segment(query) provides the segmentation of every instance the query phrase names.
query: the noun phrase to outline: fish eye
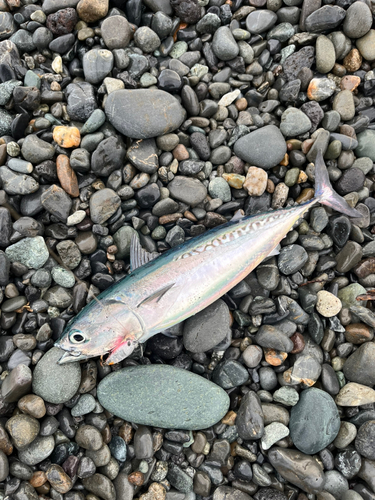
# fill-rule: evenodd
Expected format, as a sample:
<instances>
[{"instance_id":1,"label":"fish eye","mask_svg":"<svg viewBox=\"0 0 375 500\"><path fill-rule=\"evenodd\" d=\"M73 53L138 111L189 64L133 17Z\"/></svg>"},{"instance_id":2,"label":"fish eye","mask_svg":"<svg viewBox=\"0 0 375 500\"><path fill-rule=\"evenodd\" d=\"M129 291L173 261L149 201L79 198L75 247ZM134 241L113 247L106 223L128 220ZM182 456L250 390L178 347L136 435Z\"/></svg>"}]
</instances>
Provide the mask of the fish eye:
<instances>
[{"instance_id":1,"label":"fish eye","mask_svg":"<svg viewBox=\"0 0 375 500\"><path fill-rule=\"evenodd\" d=\"M69 334L69 339L72 343L76 344L80 344L88 341L89 340L86 335L82 332L78 330L72 330Z\"/></svg>"}]
</instances>

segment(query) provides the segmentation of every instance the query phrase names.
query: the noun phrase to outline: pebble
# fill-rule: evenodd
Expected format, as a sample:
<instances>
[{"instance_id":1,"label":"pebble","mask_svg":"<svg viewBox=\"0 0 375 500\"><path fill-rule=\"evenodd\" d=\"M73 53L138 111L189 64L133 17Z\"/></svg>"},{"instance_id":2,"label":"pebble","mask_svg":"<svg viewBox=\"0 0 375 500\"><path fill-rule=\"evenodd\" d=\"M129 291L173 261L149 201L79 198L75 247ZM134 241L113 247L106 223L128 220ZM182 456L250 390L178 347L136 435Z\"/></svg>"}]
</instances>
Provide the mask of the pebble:
<instances>
[{"instance_id":1,"label":"pebble","mask_svg":"<svg viewBox=\"0 0 375 500\"><path fill-rule=\"evenodd\" d=\"M181 429L198 429L207 427L220 420L227 410L229 404L227 395L222 389L194 374L165 365L155 365L153 366L141 366L125 369L105 378L98 387L98 397L101 404L109 411L113 410L122 418L142 424L166 428L176 426ZM155 376L158 380L159 399L154 397L154 388L147 382ZM121 389L124 383L130 390L126 399ZM195 410L198 399L200 403L200 411L198 415ZM183 391L184 386L194 387L194 391ZM174 377L174 385L170 386L168 375ZM204 394L204 400L201 399L200 394ZM175 390L180 386L180 391Z\"/></svg>"},{"instance_id":2,"label":"pebble","mask_svg":"<svg viewBox=\"0 0 375 500\"><path fill-rule=\"evenodd\" d=\"M44 239L40 236L36 236L32 238L25 238L7 247L5 253L11 262L18 261L30 269L38 269L42 267L48 259L49 255Z\"/></svg>"},{"instance_id":3,"label":"pebble","mask_svg":"<svg viewBox=\"0 0 375 500\"><path fill-rule=\"evenodd\" d=\"M261 439L262 449L267 450L276 443L289 435L289 430L286 426L281 423L274 422L264 427L264 433Z\"/></svg>"},{"instance_id":4,"label":"pebble","mask_svg":"<svg viewBox=\"0 0 375 500\"><path fill-rule=\"evenodd\" d=\"M140 139L145 139L162 135L172 132L180 126L184 118L184 110L175 98L166 92L159 90L141 89L143 90L121 90L111 93L106 101L105 112L110 122L115 128L128 137ZM130 111L134 119L130 121L124 119ZM148 113L152 106L152 114Z\"/></svg>"},{"instance_id":5,"label":"pebble","mask_svg":"<svg viewBox=\"0 0 375 500\"><path fill-rule=\"evenodd\" d=\"M37 365L34 371L33 382L33 391L47 402L56 404L65 402L72 398L77 391L81 380L81 371L78 362L71 363L60 365L56 362L61 358L61 350L58 348L53 348L46 353Z\"/></svg>"},{"instance_id":6,"label":"pebble","mask_svg":"<svg viewBox=\"0 0 375 500\"><path fill-rule=\"evenodd\" d=\"M199 313L191 317L184 323L183 332L183 342L185 347L188 351L196 353L205 352L215 347L226 338L230 329L230 314L227 306L224 301L218 300Z\"/></svg>"},{"instance_id":7,"label":"pebble","mask_svg":"<svg viewBox=\"0 0 375 500\"><path fill-rule=\"evenodd\" d=\"M340 299L331 293L324 290L318 291L317 298L316 309L322 316L330 318L330 317L335 316L339 313L342 307L342 303L341 303Z\"/></svg>"},{"instance_id":8,"label":"pebble","mask_svg":"<svg viewBox=\"0 0 375 500\"><path fill-rule=\"evenodd\" d=\"M274 167L283 160L286 150L286 145L283 137L278 128L273 125L269 125L240 138L234 145L234 152L242 159L253 165L267 170ZM273 145L272 150L269 150L269 142Z\"/></svg>"},{"instance_id":9,"label":"pebble","mask_svg":"<svg viewBox=\"0 0 375 500\"><path fill-rule=\"evenodd\" d=\"M341 389L335 400L337 405L342 406L358 406L368 404L375 402L375 391L372 389L364 385L352 382L349 382Z\"/></svg>"},{"instance_id":10,"label":"pebble","mask_svg":"<svg viewBox=\"0 0 375 500\"><path fill-rule=\"evenodd\" d=\"M269 458L272 465L282 477L303 490L308 493L317 494L323 490L325 482L325 475L322 468L318 462L308 455L304 454L299 451L279 448L273 448L269 453Z\"/></svg>"},{"instance_id":11,"label":"pebble","mask_svg":"<svg viewBox=\"0 0 375 500\"><path fill-rule=\"evenodd\" d=\"M336 437L340 428L340 419L338 411L334 401L330 395L319 389L314 388L310 388L301 393L298 403L292 408L289 426L291 437L296 447L305 454L312 455L327 447ZM314 408L319 408L323 411L315 412Z\"/></svg>"}]
</instances>

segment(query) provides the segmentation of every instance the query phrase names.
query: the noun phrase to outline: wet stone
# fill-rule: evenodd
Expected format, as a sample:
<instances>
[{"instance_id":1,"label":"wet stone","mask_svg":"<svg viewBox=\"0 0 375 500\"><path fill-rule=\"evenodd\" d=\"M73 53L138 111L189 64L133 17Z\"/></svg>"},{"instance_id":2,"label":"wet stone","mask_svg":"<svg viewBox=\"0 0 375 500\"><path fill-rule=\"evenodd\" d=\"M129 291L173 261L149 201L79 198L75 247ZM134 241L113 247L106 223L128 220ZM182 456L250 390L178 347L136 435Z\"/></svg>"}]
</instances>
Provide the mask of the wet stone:
<instances>
[{"instance_id":1,"label":"wet stone","mask_svg":"<svg viewBox=\"0 0 375 500\"><path fill-rule=\"evenodd\" d=\"M149 90L141 89L139 90L122 90L116 91L110 94L106 102L105 111L108 118L114 127L126 136L137 139L145 139L169 133L173 131L180 126L184 118L184 113L183 109L176 99L168 93L161 90ZM130 113L133 118L130 120L125 119ZM149 111L152 107L152 113Z\"/></svg>"},{"instance_id":2,"label":"wet stone","mask_svg":"<svg viewBox=\"0 0 375 500\"><path fill-rule=\"evenodd\" d=\"M57 348L53 348L44 355L37 365L34 371L33 382L33 391L47 401L51 403L60 403L68 401L77 391L81 378L81 371L78 363L70 363L62 365L57 364L63 353L61 349Z\"/></svg>"},{"instance_id":3,"label":"wet stone","mask_svg":"<svg viewBox=\"0 0 375 500\"><path fill-rule=\"evenodd\" d=\"M217 421L226 413L228 406L227 396L222 389L192 373L179 370L167 365L130 367L113 374L102 381L98 388L98 397L101 404L126 420L160 427L176 427L184 429L204 428ZM195 386L195 391L188 394L183 391L176 394L176 388L181 384L189 383L191 387ZM204 405L201 401L200 412L198 416L195 411L197 398L202 390L205 394ZM158 381L157 389L160 393L159 397L155 398L156 387L151 387L148 382L151 377L157 377ZM120 390L124 383L132 389L128 395L128 400ZM174 385L170 385L168 375L174 377ZM137 405L134 404L135 400L132 395L133 389L137 395Z\"/></svg>"},{"instance_id":4,"label":"wet stone","mask_svg":"<svg viewBox=\"0 0 375 500\"><path fill-rule=\"evenodd\" d=\"M296 447L304 453L311 455L320 451L331 443L337 436L340 426L340 418L333 398L320 389L312 388L306 390L301 393L299 401L291 410L291 417L289 425L292 439ZM321 410L318 412L313 410L317 408Z\"/></svg>"},{"instance_id":5,"label":"wet stone","mask_svg":"<svg viewBox=\"0 0 375 500\"><path fill-rule=\"evenodd\" d=\"M249 376L247 371L241 364L234 360L229 360L218 364L214 371L212 376L212 380L218 385L224 389L228 389L234 387L239 386L243 384L248 380Z\"/></svg>"}]
</instances>

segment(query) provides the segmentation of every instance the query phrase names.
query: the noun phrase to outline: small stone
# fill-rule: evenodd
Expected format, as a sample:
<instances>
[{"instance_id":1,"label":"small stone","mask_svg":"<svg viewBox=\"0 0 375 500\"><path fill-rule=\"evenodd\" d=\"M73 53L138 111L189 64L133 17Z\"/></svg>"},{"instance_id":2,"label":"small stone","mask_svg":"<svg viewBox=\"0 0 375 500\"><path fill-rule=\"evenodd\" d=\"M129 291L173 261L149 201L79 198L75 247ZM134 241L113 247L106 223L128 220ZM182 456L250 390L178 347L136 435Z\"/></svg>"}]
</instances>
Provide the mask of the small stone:
<instances>
[{"instance_id":1,"label":"small stone","mask_svg":"<svg viewBox=\"0 0 375 500\"><path fill-rule=\"evenodd\" d=\"M97 224L102 224L106 222L117 210L121 204L121 200L114 190L108 188L104 188L95 192L90 199L90 217L93 222Z\"/></svg>"},{"instance_id":2,"label":"small stone","mask_svg":"<svg viewBox=\"0 0 375 500\"><path fill-rule=\"evenodd\" d=\"M113 55L109 50L99 48L95 48L87 52L86 52L83 58L83 69L86 81L92 84L97 84L103 81L104 78L109 74L113 67Z\"/></svg>"},{"instance_id":3,"label":"small stone","mask_svg":"<svg viewBox=\"0 0 375 500\"><path fill-rule=\"evenodd\" d=\"M44 437L38 436L27 447L23 448L18 451L18 457L20 461L24 464L31 466L35 465L39 463L49 457L52 453L55 445L55 441L53 436Z\"/></svg>"},{"instance_id":4,"label":"small stone","mask_svg":"<svg viewBox=\"0 0 375 500\"><path fill-rule=\"evenodd\" d=\"M5 253L11 262L19 262L31 269L38 269L42 267L48 259L49 255L44 239L40 235L33 238L25 238L10 246L5 249Z\"/></svg>"},{"instance_id":5,"label":"small stone","mask_svg":"<svg viewBox=\"0 0 375 500\"><path fill-rule=\"evenodd\" d=\"M261 168L254 167L250 167L248 170L245 181L243 185L247 192L249 196L261 196L265 192L267 185L268 176L266 172Z\"/></svg>"},{"instance_id":6,"label":"small stone","mask_svg":"<svg viewBox=\"0 0 375 500\"><path fill-rule=\"evenodd\" d=\"M285 386L287 387L282 387L276 391L275 391L273 395L274 401L281 403L287 406L294 406L298 403L299 399L299 395L298 393L294 388Z\"/></svg>"},{"instance_id":7,"label":"small stone","mask_svg":"<svg viewBox=\"0 0 375 500\"><path fill-rule=\"evenodd\" d=\"M316 45L316 64L318 72L324 74L329 73L332 69L336 61L336 55L334 46L331 40L327 36L321 35L317 38Z\"/></svg>"},{"instance_id":8,"label":"small stone","mask_svg":"<svg viewBox=\"0 0 375 500\"><path fill-rule=\"evenodd\" d=\"M356 71L361 67L362 61L362 57L360 53L357 49L352 49L343 60L343 64L346 70L351 72L355 72Z\"/></svg>"},{"instance_id":9,"label":"small stone","mask_svg":"<svg viewBox=\"0 0 375 500\"><path fill-rule=\"evenodd\" d=\"M51 348L41 359L35 368L33 376L33 392L38 395L48 402L57 404L65 402L72 398L77 391L81 380L81 373L80 366L78 362L60 365L56 362L61 358L63 352L60 348Z\"/></svg>"},{"instance_id":10,"label":"small stone","mask_svg":"<svg viewBox=\"0 0 375 500\"><path fill-rule=\"evenodd\" d=\"M356 41L356 45L362 56L362 57L368 61L372 61L375 60L375 44L374 46L375 38L375 30L370 30L368 33Z\"/></svg>"},{"instance_id":11,"label":"small stone","mask_svg":"<svg viewBox=\"0 0 375 500\"><path fill-rule=\"evenodd\" d=\"M292 440L295 446L304 453L312 455L320 451L329 445L336 437L339 431L340 425L340 417L336 406L331 396L322 390L314 388L310 388L302 392L298 403L292 408L289 426ZM315 412L318 407L321 411Z\"/></svg>"},{"instance_id":12,"label":"small stone","mask_svg":"<svg viewBox=\"0 0 375 500\"><path fill-rule=\"evenodd\" d=\"M83 486L90 492L104 500L112 500L116 497L116 493L113 484L108 477L97 473L92 476L82 479Z\"/></svg>"},{"instance_id":13,"label":"small stone","mask_svg":"<svg viewBox=\"0 0 375 500\"><path fill-rule=\"evenodd\" d=\"M342 307L342 304L339 298L327 291L322 290L317 293L318 300L316 304L316 308L319 313L323 316L328 318L337 315L340 311Z\"/></svg>"},{"instance_id":14,"label":"small stone","mask_svg":"<svg viewBox=\"0 0 375 500\"><path fill-rule=\"evenodd\" d=\"M272 168L282 161L286 152L286 143L279 129L273 125L268 125L246 135L237 140L234 146L234 150L235 154L252 165L266 169ZM269 145L271 142L273 146L270 151Z\"/></svg>"},{"instance_id":15,"label":"small stone","mask_svg":"<svg viewBox=\"0 0 375 500\"><path fill-rule=\"evenodd\" d=\"M259 397L256 393L250 390L242 399L237 415L236 424L239 436L243 439L248 440L252 440L262 438L264 431L264 416Z\"/></svg>"},{"instance_id":16,"label":"small stone","mask_svg":"<svg viewBox=\"0 0 375 500\"><path fill-rule=\"evenodd\" d=\"M246 21L246 27L248 31L252 34L258 34L266 32L271 29L277 20L277 16L274 11L268 10L263 10L259 9L252 12L247 16Z\"/></svg>"},{"instance_id":17,"label":"small stone","mask_svg":"<svg viewBox=\"0 0 375 500\"><path fill-rule=\"evenodd\" d=\"M355 113L355 108L354 104L353 95L349 90L343 90L338 93L335 97L333 103L333 110L337 111L341 115L342 120L346 121L350 120L354 117Z\"/></svg>"},{"instance_id":18,"label":"small stone","mask_svg":"<svg viewBox=\"0 0 375 500\"><path fill-rule=\"evenodd\" d=\"M111 50L125 48L127 47L130 41L132 33L130 26L126 18L122 16L118 15L114 15L107 18L102 22L101 27L101 31L104 42L108 49Z\"/></svg>"},{"instance_id":19,"label":"small stone","mask_svg":"<svg viewBox=\"0 0 375 500\"><path fill-rule=\"evenodd\" d=\"M72 489L73 484L70 478L63 469L63 468L55 464L51 464L48 468L46 472L46 477L49 482L56 492L62 494L66 493Z\"/></svg>"},{"instance_id":20,"label":"small stone","mask_svg":"<svg viewBox=\"0 0 375 500\"><path fill-rule=\"evenodd\" d=\"M76 8L79 18L87 23L93 23L103 18L107 15L108 9L109 0L80 0L78 3Z\"/></svg>"},{"instance_id":21,"label":"small stone","mask_svg":"<svg viewBox=\"0 0 375 500\"><path fill-rule=\"evenodd\" d=\"M336 88L335 82L327 78L313 78L310 82L307 91L307 95L310 100L313 100L318 102L323 101L330 97L335 92Z\"/></svg>"},{"instance_id":22,"label":"small stone","mask_svg":"<svg viewBox=\"0 0 375 500\"><path fill-rule=\"evenodd\" d=\"M293 137L301 135L310 130L311 126L311 121L305 113L296 108L291 107L284 111L281 117L280 130L285 137Z\"/></svg>"},{"instance_id":23,"label":"small stone","mask_svg":"<svg viewBox=\"0 0 375 500\"><path fill-rule=\"evenodd\" d=\"M369 8L366 4L360 2L356 2L350 5L346 13L346 17L343 24L343 30L346 36L353 39L357 39L366 35L369 31L371 27L371 12Z\"/></svg>"},{"instance_id":24,"label":"small stone","mask_svg":"<svg viewBox=\"0 0 375 500\"><path fill-rule=\"evenodd\" d=\"M150 28L146 26L142 26L135 31L134 37L134 41L137 47L139 47L143 52L148 53L153 52L159 48L161 41L157 34Z\"/></svg>"},{"instance_id":25,"label":"small stone","mask_svg":"<svg viewBox=\"0 0 375 500\"><path fill-rule=\"evenodd\" d=\"M338 394L335 399L336 404L340 406L359 406L375 402L375 391L367 386L359 384L353 382L349 382L342 388Z\"/></svg>"},{"instance_id":26,"label":"small stone","mask_svg":"<svg viewBox=\"0 0 375 500\"><path fill-rule=\"evenodd\" d=\"M63 148L67 148L78 147L80 143L80 134L79 130L75 127L58 126L53 129L53 138L56 143Z\"/></svg>"},{"instance_id":27,"label":"small stone","mask_svg":"<svg viewBox=\"0 0 375 500\"><path fill-rule=\"evenodd\" d=\"M267 450L276 443L289 435L289 430L286 426L281 423L277 422L273 422L264 428L264 433L261 439L261 443L263 450Z\"/></svg>"},{"instance_id":28,"label":"small stone","mask_svg":"<svg viewBox=\"0 0 375 500\"><path fill-rule=\"evenodd\" d=\"M355 151L356 157L369 157L375 163L375 130L366 130L358 134L357 138L358 142L358 146Z\"/></svg>"},{"instance_id":29,"label":"small stone","mask_svg":"<svg viewBox=\"0 0 375 500\"><path fill-rule=\"evenodd\" d=\"M37 436L39 432L40 426L38 420L30 416L26 415L16 415L8 420L5 427L11 436L13 440L14 445L19 449L23 448L29 445Z\"/></svg>"},{"instance_id":30,"label":"small stone","mask_svg":"<svg viewBox=\"0 0 375 500\"><path fill-rule=\"evenodd\" d=\"M60 183L62 187L66 193L73 197L79 197L79 191L78 182L76 174L72 168L71 169L70 162L68 156L64 155L58 155L56 162L56 170Z\"/></svg>"},{"instance_id":31,"label":"small stone","mask_svg":"<svg viewBox=\"0 0 375 500\"><path fill-rule=\"evenodd\" d=\"M232 34L230 29L226 26L222 26L215 31L212 42L212 50L218 59L223 61L227 61L235 58L238 54L239 48Z\"/></svg>"},{"instance_id":32,"label":"small stone","mask_svg":"<svg viewBox=\"0 0 375 500\"><path fill-rule=\"evenodd\" d=\"M311 493L315 494L322 491L325 483L325 476L323 470L318 461L313 458L298 451L294 450L279 448L274 448L269 453L269 459L272 465L282 477L307 493Z\"/></svg>"}]
</instances>

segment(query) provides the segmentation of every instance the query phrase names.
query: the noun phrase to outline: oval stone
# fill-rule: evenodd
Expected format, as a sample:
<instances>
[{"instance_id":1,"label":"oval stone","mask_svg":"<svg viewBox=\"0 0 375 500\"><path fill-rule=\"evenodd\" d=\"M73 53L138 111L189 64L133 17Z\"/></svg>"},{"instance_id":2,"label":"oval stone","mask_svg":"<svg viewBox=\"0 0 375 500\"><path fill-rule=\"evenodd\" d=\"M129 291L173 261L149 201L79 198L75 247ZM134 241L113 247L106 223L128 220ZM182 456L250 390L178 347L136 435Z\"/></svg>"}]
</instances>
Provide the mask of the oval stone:
<instances>
[{"instance_id":1,"label":"oval stone","mask_svg":"<svg viewBox=\"0 0 375 500\"><path fill-rule=\"evenodd\" d=\"M329 445L336 437L340 428L340 418L338 410L333 398L327 393L319 389L311 388L302 392L298 403L292 408L289 426L291 438L295 446L304 453L311 455L317 453Z\"/></svg>"},{"instance_id":2,"label":"oval stone","mask_svg":"<svg viewBox=\"0 0 375 500\"><path fill-rule=\"evenodd\" d=\"M110 374L99 383L97 394L100 404L107 410L124 420L155 427L194 430L207 428L218 422L227 412L229 405L229 398L225 391L213 383L193 373L167 365L147 365L143 366L128 367Z\"/></svg>"},{"instance_id":3,"label":"oval stone","mask_svg":"<svg viewBox=\"0 0 375 500\"><path fill-rule=\"evenodd\" d=\"M182 123L185 118L185 112L177 99L170 94L164 91L155 89L135 89L133 90L125 89L112 92L108 97L106 101L105 110L107 116L112 125L120 132L128 137L136 139L145 139L159 136L167 134L178 128Z\"/></svg>"},{"instance_id":4,"label":"oval stone","mask_svg":"<svg viewBox=\"0 0 375 500\"><path fill-rule=\"evenodd\" d=\"M33 392L48 402L57 404L66 402L76 394L81 381L81 371L79 362L74 362L66 364L60 365L57 362L63 354L62 350L58 348L53 348L44 355L36 366L33 375Z\"/></svg>"}]
</instances>

